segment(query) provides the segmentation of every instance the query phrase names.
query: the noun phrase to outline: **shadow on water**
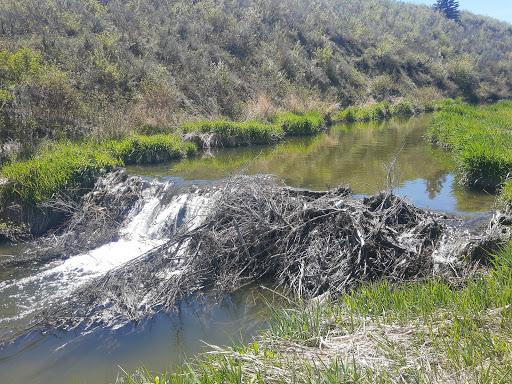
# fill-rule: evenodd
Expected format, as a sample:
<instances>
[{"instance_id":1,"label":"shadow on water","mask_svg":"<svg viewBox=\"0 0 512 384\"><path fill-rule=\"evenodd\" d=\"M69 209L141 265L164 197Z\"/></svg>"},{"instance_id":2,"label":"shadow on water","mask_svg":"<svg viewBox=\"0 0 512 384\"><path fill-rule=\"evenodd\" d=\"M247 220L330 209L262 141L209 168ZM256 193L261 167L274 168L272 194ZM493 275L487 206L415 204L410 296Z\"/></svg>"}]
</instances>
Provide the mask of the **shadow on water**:
<instances>
[{"instance_id":1,"label":"shadow on water","mask_svg":"<svg viewBox=\"0 0 512 384\"><path fill-rule=\"evenodd\" d=\"M250 174L265 173L275 174L291 186L319 190L348 183L358 194L369 195L386 188L386 168L398 154L394 175L398 194L407 197L421 208L452 213L485 212L491 209L495 200L494 196L483 192L469 190L459 185L456 175L456 167L450 153L431 146L425 141L424 136L430 116L422 116L406 119L394 119L376 122L334 125L329 131L314 137L291 138L275 147L266 146L213 150L206 154L166 164L146 167L136 166L128 167L128 172L152 177L180 177L186 180L219 180L232 173L243 172Z\"/></svg>"}]
</instances>

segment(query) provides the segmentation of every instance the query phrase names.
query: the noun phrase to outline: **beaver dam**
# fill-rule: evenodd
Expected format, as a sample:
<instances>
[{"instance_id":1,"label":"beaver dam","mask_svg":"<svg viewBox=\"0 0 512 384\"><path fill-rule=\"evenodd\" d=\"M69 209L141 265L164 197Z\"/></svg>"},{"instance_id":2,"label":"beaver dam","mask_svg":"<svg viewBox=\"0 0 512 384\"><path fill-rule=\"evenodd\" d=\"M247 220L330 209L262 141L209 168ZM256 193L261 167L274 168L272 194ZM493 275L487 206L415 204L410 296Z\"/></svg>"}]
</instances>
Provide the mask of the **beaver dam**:
<instances>
[{"instance_id":1,"label":"beaver dam","mask_svg":"<svg viewBox=\"0 0 512 384\"><path fill-rule=\"evenodd\" d=\"M32 330L67 330L79 327L84 330L100 327L119 327L126 323L140 321L159 312L172 312L182 300L195 300L203 294L222 296L252 283L264 281L272 287L301 298L312 298L327 292L334 296L356 287L363 282L385 279L396 282L438 274L461 275L471 265L466 261L486 258L486 252L497 248L506 231L508 219L496 214L483 231L473 232L466 228L464 221L420 209L390 191L355 200L349 187L340 187L323 192L290 188L268 176L234 176L220 183L201 185L175 185L171 182L150 182L118 171L99 181L95 189L84 197L61 234L39 241L38 251L3 261L3 268L14 270L23 267L32 268L42 261L48 266L34 275L1 285L4 293L17 288L48 282L37 289L35 297L23 297L23 293L4 297L8 305L25 307L24 322L16 316L2 320L2 337L5 342Z\"/></svg>"}]
</instances>

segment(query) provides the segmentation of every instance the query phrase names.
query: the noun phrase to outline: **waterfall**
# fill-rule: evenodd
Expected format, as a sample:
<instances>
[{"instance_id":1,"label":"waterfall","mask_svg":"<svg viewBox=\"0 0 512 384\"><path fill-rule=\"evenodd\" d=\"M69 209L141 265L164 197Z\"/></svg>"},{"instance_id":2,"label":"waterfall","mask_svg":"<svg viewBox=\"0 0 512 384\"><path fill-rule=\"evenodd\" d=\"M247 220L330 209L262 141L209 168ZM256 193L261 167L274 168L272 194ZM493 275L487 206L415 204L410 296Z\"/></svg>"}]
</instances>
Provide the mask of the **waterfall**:
<instances>
[{"instance_id":1,"label":"waterfall","mask_svg":"<svg viewBox=\"0 0 512 384\"><path fill-rule=\"evenodd\" d=\"M56 302L66 300L78 289L94 279L100 278L109 272L124 265L151 250L165 243L180 228L192 229L201 224L203 218L207 213L215 195L215 188L210 184L211 189L203 189L191 184L175 181L145 181L138 177L120 178L113 175L109 175L99 181L95 189L83 201L94 201L97 206L105 206L113 195L117 195L115 199L123 199L122 194L126 192L126 186L135 183L139 186L137 198L128 210L126 216L117 229L117 240L109 242L82 253L72 254L66 260L58 259L29 271L29 276L13 272L12 278L0 282L0 305L3 313L0 319L0 340L7 338L21 328L26 327L34 315ZM78 221L90 221L96 219L77 210L81 215ZM177 271L170 270L158 273L160 279L171 275ZM75 219L72 231L79 230L85 226L77 224ZM88 206L87 211L91 212L95 210ZM54 241L61 241L57 236ZM51 247L45 252L52 252Z\"/></svg>"}]
</instances>

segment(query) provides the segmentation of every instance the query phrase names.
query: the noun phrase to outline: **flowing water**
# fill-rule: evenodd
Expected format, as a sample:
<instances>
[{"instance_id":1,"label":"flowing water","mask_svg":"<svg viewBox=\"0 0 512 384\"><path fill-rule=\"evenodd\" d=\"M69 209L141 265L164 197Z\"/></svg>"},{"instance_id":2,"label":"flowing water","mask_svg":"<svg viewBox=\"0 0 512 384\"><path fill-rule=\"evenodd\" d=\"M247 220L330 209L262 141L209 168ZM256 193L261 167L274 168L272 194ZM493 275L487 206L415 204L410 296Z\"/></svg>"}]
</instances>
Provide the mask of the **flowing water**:
<instances>
[{"instance_id":1,"label":"flowing water","mask_svg":"<svg viewBox=\"0 0 512 384\"><path fill-rule=\"evenodd\" d=\"M0 269L0 339L10 340L29 325L34 316L57 300L66 300L78 288L132 262L149 250L162 243L181 227L192 228L199 225L216 195L215 182L234 172L274 174L291 186L319 190L347 183L360 195L370 194L389 186L422 208L474 216L483 215L492 208L494 197L486 193L470 191L458 186L454 163L448 154L426 144L423 137L429 116L404 120L396 119L383 122L334 126L326 133L314 137L290 139L280 145L218 150L192 158L152 167L128 167L128 173L144 176L146 180L140 187L140 196L127 213L116 239L65 259L56 258L49 263L7 267ZM142 363L152 370L163 370L167 364L180 362L184 355L191 355L203 349L202 340L216 344L226 344L242 335L247 339L257 329L264 326L258 294L248 290L226 298L219 306L182 305L176 313L160 314L137 323L120 322L108 328L77 328L66 333L33 331L0 345L0 382L61 383L79 382L98 383L113 381L122 370L132 371ZM107 178L96 192L103 204L112 204L106 197L126 193L126 184ZM23 246L0 248L0 258L7 259L23 251ZM180 264L172 264L167 274L179 273Z\"/></svg>"}]
</instances>

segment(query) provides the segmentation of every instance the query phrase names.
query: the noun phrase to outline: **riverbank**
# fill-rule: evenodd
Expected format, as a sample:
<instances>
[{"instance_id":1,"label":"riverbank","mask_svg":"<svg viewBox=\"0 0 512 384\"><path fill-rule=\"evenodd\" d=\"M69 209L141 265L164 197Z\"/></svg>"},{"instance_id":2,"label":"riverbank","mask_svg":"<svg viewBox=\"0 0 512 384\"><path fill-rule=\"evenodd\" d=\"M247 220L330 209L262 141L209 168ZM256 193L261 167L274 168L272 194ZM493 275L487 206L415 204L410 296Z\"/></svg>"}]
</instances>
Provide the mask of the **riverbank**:
<instances>
[{"instance_id":1,"label":"riverbank","mask_svg":"<svg viewBox=\"0 0 512 384\"><path fill-rule=\"evenodd\" d=\"M61 212L54 221L54 209L37 209L51 201L60 200L74 202L94 185L96 179L113 168L133 164L151 164L194 155L200 149L276 143L289 136L312 135L319 133L335 121L362 121L368 118L386 118L397 115L420 113L429 109L424 106L432 104L439 108L459 103L459 100L447 100L431 103L415 103L424 107L406 108L400 102L394 106L381 104L365 107L347 109L337 114L334 119L331 111L286 112L269 116L261 122L200 121L183 124L179 129L166 134L144 135L134 133L124 138L113 140L92 140L77 142L50 142L41 146L37 152L27 158L21 158L6 165L0 171L0 177L3 181L0 187L3 223L0 227L0 233L5 238L12 238L42 234L48 226L55 226L63 217ZM44 222L39 225L31 225L30 221L37 221L44 217ZM386 110L384 114L378 113L381 109Z\"/></svg>"},{"instance_id":2,"label":"riverbank","mask_svg":"<svg viewBox=\"0 0 512 384\"><path fill-rule=\"evenodd\" d=\"M438 382L442 383L477 382L507 382L512 366L512 343L510 339L512 328L512 311L510 307L512 296L512 242L501 250L480 259L466 260L464 273L448 278L428 278L419 282L404 281L390 284L387 280L364 284L344 295L330 297L322 296L307 303L299 302L284 308L270 308L273 315L269 330L249 343L241 343L228 347L208 346L207 351L182 366L172 368L164 373L154 373L143 368L121 379L117 383L186 383L190 382L205 383L279 382L290 383L371 382ZM510 102L503 102L483 109L468 106L450 106L433 118L429 138L432 142L452 150L466 184L483 187L501 188L501 199L510 203L511 183L508 179L510 148L507 132L510 128ZM483 179L486 184L468 182Z\"/></svg>"},{"instance_id":3,"label":"riverbank","mask_svg":"<svg viewBox=\"0 0 512 384\"><path fill-rule=\"evenodd\" d=\"M483 108L479 108L467 105L449 106L435 116L431 123L426 137L435 145L448 149L452 152L460 170L462 183L469 187L485 189L492 191L499 189L502 193L502 201L506 204L510 204L512 191L512 185L509 178L512 173L512 137L510 133L512 129L512 101L503 101L499 103Z\"/></svg>"},{"instance_id":4,"label":"riverbank","mask_svg":"<svg viewBox=\"0 0 512 384\"><path fill-rule=\"evenodd\" d=\"M155 373L143 368L120 379L117 383L254 383L328 383L337 382L374 383L412 382L473 383L508 382L512 364L512 343L510 337L512 329L512 243L490 259L489 269L481 269L465 281L431 279L424 282L390 285L387 281L364 285L356 291L334 298L322 297L307 303L298 302L288 308L270 308L273 317L268 330L249 343L241 343L228 347L208 346L207 351L179 367L174 367L164 373Z\"/></svg>"}]
</instances>

